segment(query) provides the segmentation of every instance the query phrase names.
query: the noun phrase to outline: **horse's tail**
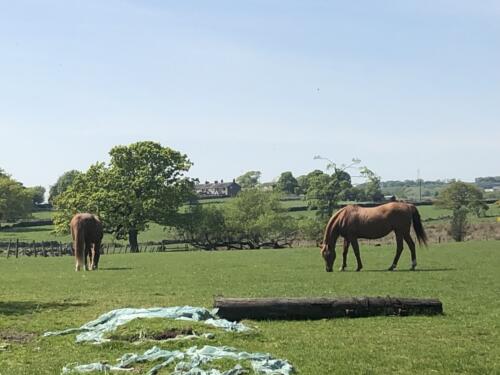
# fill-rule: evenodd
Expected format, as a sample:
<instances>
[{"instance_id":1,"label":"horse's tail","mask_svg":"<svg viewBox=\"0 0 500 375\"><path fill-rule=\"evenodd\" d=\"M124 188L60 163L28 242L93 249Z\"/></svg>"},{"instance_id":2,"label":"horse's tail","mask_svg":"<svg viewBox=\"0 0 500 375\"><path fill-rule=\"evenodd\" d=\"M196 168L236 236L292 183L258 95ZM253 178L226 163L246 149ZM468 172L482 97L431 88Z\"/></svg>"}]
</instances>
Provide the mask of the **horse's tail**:
<instances>
[{"instance_id":1,"label":"horse's tail","mask_svg":"<svg viewBox=\"0 0 500 375\"><path fill-rule=\"evenodd\" d=\"M323 244L329 244L330 242L330 238L337 219L341 213L344 209L345 208L341 208L330 218L325 229L323 241Z\"/></svg>"},{"instance_id":2,"label":"horse's tail","mask_svg":"<svg viewBox=\"0 0 500 375\"><path fill-rule=\"evenodd\" d=\"M412 205L412 220L414 229L417 236L417 239L420 245L423 243L426 247L427 245L427 239L428 239L425 231L423 227L420 215L416 207Z\"/></svg>"}]
</instances>

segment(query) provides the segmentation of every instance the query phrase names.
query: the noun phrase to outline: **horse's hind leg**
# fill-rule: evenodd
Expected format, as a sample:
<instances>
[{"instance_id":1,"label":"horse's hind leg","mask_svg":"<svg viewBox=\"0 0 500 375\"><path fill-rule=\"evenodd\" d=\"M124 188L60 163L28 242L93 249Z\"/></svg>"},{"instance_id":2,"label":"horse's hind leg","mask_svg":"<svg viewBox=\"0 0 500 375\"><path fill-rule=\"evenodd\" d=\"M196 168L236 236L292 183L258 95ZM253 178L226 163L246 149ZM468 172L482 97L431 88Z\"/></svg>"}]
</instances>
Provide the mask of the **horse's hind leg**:
<instances>
[{"instance_id":1,"label":"horse's hind leg","mask_svg":"<svg viewBox=\"0 0 500 375\"><path fill-rule=\"evenodd\" d=\"M397 247L395 256L392 265L388 268L390 269L387 270L392 271L396 268L403 249L403 236L400 232L396 232L396 239Z\"/></svg>"},{"instance_id":2,"label":"horse's hind leg","mask_svg":"<svg viewBox=\"0 0 500 375\"><path fill-rule=\"evenodd\" d=\"M416 266L417 266L416 253L415 244L412 238L411 237L410 233L406 233L404 236L404 239L408 245L410 249L412 262L411 270L415 270Z\"/></svg>"},{"instance_id":3,"label":"horse's hind leg","mask_svg":"<svg viewBox=\"0 0 500 375\"><path fill-rule=\"evenodd\" d=\"M92 244L87 242L85 244L84 263L84 270L91 270L91 256L92 258L91 252L92 248L91 250Z\"/></svg>"},{"instance_id":4,"label":"horse's hind leg","mask_svg":"<svg viewBox=\"0 0 500 375\"><path fill-rule=\"evenodd\" d=\"M360 255L359 246L357 239L355 238L350 241L351 244L357 261L357 267L356 271L360 271L363 267Z\"/></svg>"},{"instance_id":5,"label":"horse's hind leg","mask_svg":"<svg viewBox=\"0 0 500 375\"><path fill-rule=\"evenodd\" d=\"M348 249L350 244L348 240L346 239L344 239L343 250L343 260L341 268L340 266L340 271L344 271L346 269L347 265L347 259Z\"/></svg>"}]
</instances>

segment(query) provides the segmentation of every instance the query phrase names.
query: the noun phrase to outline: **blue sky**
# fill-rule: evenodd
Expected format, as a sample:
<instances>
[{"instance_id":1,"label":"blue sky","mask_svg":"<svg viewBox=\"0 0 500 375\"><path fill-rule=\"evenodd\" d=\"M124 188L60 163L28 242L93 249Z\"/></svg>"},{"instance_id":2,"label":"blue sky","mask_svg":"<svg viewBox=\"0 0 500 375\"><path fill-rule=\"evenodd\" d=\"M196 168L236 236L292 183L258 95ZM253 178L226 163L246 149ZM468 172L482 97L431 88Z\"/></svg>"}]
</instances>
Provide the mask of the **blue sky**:
<instances>
[{"instance_id":1,"label":"blue sky","mask_svg":"<svg viewBox=\"0 0 500 375\"><path fill-rule=\"evenodd\" d=\"M496 1L271 1L166 1L160 0L0 1L0 167L25 184L51 186L63 172L72 169L86 170L94 161L108 161L108 152L114 145L152 139L187 154L194 164L189 174L202 180L231 179L249 170L261 170L263 181L270 181L286 170L297 176L325 166L326 162L312 159L318 154L342 164L356 157L384 179L415 179L419 168L421 177L428 180L454 178L470 181L478 176L499 175L500 121L500 2Z\"/></svg>"}]
</instances>

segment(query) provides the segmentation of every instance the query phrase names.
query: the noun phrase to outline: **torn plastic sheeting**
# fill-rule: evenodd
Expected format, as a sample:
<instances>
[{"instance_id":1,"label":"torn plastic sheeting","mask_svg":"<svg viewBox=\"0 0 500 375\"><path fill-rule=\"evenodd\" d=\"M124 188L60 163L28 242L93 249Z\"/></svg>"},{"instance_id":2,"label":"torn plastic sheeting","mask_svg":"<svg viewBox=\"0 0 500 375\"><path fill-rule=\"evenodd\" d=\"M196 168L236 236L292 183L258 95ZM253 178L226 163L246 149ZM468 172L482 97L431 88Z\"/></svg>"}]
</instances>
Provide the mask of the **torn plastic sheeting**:
<instances>
[{"instance_id":1,"label":"torn plastic sheeting","mask_svg":"<svg viewBox=\"0 0 500 375\"><path fill-rule=\"evenodd\" d=\"M155 366L148 371L147 375L155 375L161 369L175 361L179 361L176 365L175 369L172 375L238 375L247 373L240 364L237 364L231 369L222 373L216 369L202 369L200 366L204 365L216 359L230 359L236 361L249 360L254 371L259 374L276 375L288 375L293 373L293 368L286 360L276 359L269 354L259 353L238 352L235 348L223 347L205 346L199 350L197 347L192 347L183 352L178 350L172 351L164 350L155 346L142 354L128 353L122 356L115 366L107 366L99 370L100 363L69 367L64 367L62 372L63 374L82 373L82 368L92 368L92 371L117 371L130 370L130 364L148 362L159 360L163 360L163 362Z\"/></svg>"},{"instance_id":2,"label":"torn plastic sheeting","mask_svg":"<svg viewBox=\"0 0 500 375\"><path fill-rule=\"evenodd\" d=\"M250 328L240 323L218 318L215 312L201 307L182 306L180 307L150 308L126 308L113 310L101 315L96 319L85 324L78 328L72 328L61 331L49 332L45 332L43 336L63 335L69 333L85 331L76 336L76 342L80 342L91 341L97 343L105 342L104 334L108 332L114 331L117 327L127 323L132 320L139 318L165 318L178 320L201 321L208 325L224 329L228 331L242 332L250 330Z\"/></svg>"}]
</instances>

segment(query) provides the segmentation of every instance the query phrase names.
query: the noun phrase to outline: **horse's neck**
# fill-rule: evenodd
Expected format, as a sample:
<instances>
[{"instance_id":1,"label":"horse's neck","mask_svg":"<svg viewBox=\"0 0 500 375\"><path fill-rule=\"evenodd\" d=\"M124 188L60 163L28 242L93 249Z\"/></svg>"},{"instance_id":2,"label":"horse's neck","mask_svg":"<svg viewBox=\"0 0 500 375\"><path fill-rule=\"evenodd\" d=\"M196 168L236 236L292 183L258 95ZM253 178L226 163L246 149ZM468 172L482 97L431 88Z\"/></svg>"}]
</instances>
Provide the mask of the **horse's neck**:
<instances>
[{"instance_id":1,"label":"horse's neck","mask_svg":"<svg viewBox=\"0 0 500 375\"><path fill-rule=\"evenodd\" d=\"M337 211L330 219L325 230L323 243L331 245L332 238L338 230L337 226L338 220L337 220L343 210L342 208L341 210Z\"/></svg>"}]
</instances>

